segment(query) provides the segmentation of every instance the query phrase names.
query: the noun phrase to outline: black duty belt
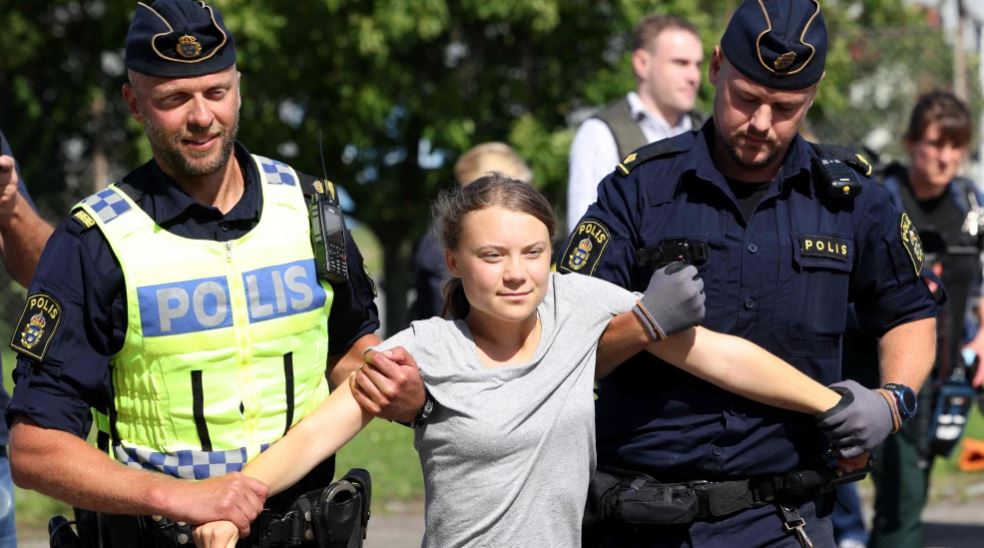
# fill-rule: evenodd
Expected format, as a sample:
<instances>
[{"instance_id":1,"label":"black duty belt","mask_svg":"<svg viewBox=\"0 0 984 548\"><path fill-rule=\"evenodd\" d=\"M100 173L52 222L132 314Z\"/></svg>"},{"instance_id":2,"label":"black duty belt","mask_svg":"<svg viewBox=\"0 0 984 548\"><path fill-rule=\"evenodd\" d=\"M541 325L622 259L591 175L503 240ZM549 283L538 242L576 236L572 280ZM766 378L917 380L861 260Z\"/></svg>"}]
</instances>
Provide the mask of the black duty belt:
<instances>
[{"instance_id":1,"label":"black duty belt","mask_svg":"<svg viewBox=\"0 0 984 548\"><path fill-rule=\"evenodd\" d=\"M694 481L675 483L662 483L647 475L619 470L599 469L593 477L585 517L585 526L589 527L608 520L637 525L665 525L688 524L699 519L716 518L730 515L746 509L773 503L809 500L834 490L838 485L862 479L869 471L865 469L840 475L835 470L803 470L780 476L721 481Z\"/></svg>"}]
</instances>

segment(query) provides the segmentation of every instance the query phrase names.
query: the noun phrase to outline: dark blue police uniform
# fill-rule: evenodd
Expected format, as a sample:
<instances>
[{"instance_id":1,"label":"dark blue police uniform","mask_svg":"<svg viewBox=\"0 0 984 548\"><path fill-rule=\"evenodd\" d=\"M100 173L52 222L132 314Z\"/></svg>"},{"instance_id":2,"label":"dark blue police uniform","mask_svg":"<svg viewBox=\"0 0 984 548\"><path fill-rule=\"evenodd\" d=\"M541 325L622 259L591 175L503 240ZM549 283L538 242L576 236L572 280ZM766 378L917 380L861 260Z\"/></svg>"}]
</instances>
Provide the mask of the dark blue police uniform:
<instances>
[{"instance_id":1,"label":"dark blue police uniform","mask_svg":"<svg viewBox=\"0 0 984 548\"><path fill-rule=\"evenodd\" d=\"M888 192L867 177L852 154L816 148L797 135L793 138L775 176L764 184L754 210L732 189L751 184L727 180L714 162L715 123L713 117L699 130L645 146L629 156L599 185L598 196L569 238L557 269L591 275L642 292L660 261L680 256L697 265L707 293L705 327L746 338L784 359L821 384L840 381L840 347L848 303L853 302L864 329L879 336L901 324L935 316L938 306L921 278L922 254L912 223L893 203ZM708 490L695 519L666 520L661 513L643 526L623 516L602 526L605 546L799 546L804 532L823 546L834 543L828 519L829 504L807 489L775 502L757 503L742 480L759 485L797 471L824 470L825 441L813 417L768 407L731 394L648 355L639 354L600 382L596 407L599 468L631 479L649 475L662 485L704 481L726 483L735 500L714 497L727 511L710 510ZM818 2L811 0L746 0L736 11L720 44L724 57L745 79L771 90L804 90L821 80L826 50L826 31ZM827 160L852 173L862 188L834 187ZM805 529L786 528L803 518Z\"/></svg>"},{"instance_id":2,"label":"dark blue police uniform","mask_svg":"<svg viewBox=\"0 0 984 548\"><path fill-rule=\"evenodd\" d=\"M8 422L21 414L43 427L66 431L84 438L91 427L90 406L106 413L112 399L109 358L122 348L127 326L124 280L117 260L100 230L88 229L71 216L59 225L46 246L29 290L30 294L42 292L51 296L61 304L62 317L41 363L21 355L14 373L16 386L7 414ZM139 192L139 206L161 226L175 235L193 239L228 241L243 237L259 220L263 208L260 174L245 147L237 143L234 156L244 173L244 192L238 203L224 215L216 208L200 204L179 188L152 160L125 177L123 182ZM359 338L379 328L378 314L374 302L374 286L364 267L362 256L351 237L347 242L349 283L333 286L334 295L329 322L329 354L342 354Z\"/></svg>"},{"instance_id":3,"label":"dark blue police uniform","mask_svg":"<svg viewBox=\"0 0 984 548\"><path fill-rule=\"evenodd\" d=\"M706 248L706 259L698 268L707 292L706 328L750 339L825 385L840 380L840 341L849 301L854 303L864 329L880 336L896 325L936 315L936 305L902 239L902 214L884 188L866 179L863 192L854 198L826 197L812 170L818 154L801 137L795 137L775 183L748 220L743 218L733 192L711 159L714 126L711 120L701 130L648 146L666 151L624 174L614 173L601 182L597 204L591 206L571 236L559 270L591 274L636 291L644 290L655 267L639 260L665 240L684 239L693 247ZM812 417L767 407L720 389L646 354L635 357L600 382L597 417L599 463L646 473L665 481L732 479L780 475L791 471L821 466L822 438ZM582 242L591 242L590 252L577 254Z\"/></svg>"}]
</instances>

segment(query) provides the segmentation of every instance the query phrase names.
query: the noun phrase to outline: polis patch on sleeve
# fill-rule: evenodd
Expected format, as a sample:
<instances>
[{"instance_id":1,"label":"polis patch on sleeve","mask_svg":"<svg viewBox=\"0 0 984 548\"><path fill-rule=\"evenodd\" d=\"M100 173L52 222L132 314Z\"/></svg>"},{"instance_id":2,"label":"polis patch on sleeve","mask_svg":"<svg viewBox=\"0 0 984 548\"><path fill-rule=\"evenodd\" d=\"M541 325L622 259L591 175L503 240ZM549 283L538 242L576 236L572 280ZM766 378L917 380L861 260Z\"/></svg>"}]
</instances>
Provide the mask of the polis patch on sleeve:
<instances>
[{"instance_id":1,"label":"polis patch on sleeve","mask_svg":"<svg viewBox=\"0 0 984 548\"><path fill-rule=\"evenodd\" d=\"M800 237L800 251L803 256L821 257L846 262L850 259L850 254L848 242L846 240L824 236L815 236L809 235Z\"/></svg>"},{"instance_id":2,"label":"polis patch on sleeve","mask_svg":"<svg viewBox=\"0 0 984 548\"><path fill-rule=\"evenodd\" d=\"M924 259L924 252L922 244L917 231L906 213L902 213L900 223L900 232L902 243L912 262L916 276L920 276Z\"/></svg>"},{"instance_id":3,"label":"polis patch on sleeve","mask_svg":"<svg viewBox=\"0 0 984 548\"><path fill-rule=\"evenodd\" d=\"M573 232L568 246L560 260L559 270L589 275L593 274L598 262L610 240L610 234L607 228L601 222L591 219L580 222Z\"/></svg>"},{"instance_id":4,"label":"polis patch on sleeve","mask_svg":"<svg viewBox=\"0 0 984 548\"><path fill-rule=\"evenodd\" d=\"M25 308L14 332L10 344L12 349L27 356L43 361L53 336L57 329L61 315L61 305L56 299L46 293L38 293L28 296Z\"/></svg>"}]
</instances>

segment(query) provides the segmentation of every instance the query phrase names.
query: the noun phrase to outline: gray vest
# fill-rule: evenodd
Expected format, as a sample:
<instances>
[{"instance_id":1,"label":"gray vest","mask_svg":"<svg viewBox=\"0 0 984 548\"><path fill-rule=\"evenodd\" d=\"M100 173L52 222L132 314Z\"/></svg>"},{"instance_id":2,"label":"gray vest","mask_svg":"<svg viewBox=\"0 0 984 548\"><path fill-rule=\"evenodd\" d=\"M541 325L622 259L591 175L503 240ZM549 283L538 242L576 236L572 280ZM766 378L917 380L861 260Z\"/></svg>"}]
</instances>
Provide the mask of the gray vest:
<instances>
[{"instance_id":1,"label":"gray vest","mask_svg":"<svg viewBox=\"0 0 984 548\"><path fill-rule=\"evenodd\" d=\"M606 124L613 135L617 145L619 158L625 158L628 154L641 147L648 144L648 140L637 123L633 118L627 98L623 98L608 105L592 117L600 120ZM692 129L699 128L704 118L694 110L686 114L691 120Z\"/></svg>"}]
</instances>

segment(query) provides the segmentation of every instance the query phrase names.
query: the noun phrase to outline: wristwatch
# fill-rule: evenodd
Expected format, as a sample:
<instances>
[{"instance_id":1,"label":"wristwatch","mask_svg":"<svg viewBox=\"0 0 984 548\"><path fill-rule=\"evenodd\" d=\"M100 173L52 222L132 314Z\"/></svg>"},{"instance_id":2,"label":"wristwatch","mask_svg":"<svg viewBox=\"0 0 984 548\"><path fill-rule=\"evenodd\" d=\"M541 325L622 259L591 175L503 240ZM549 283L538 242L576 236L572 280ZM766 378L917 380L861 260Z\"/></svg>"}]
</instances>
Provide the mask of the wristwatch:
<instances>
[{"instance_id":1,"label":"wristwatch","mask_svg":"<svg viewBox=\"0 0 984 548\"><path fill-rule=\"evenodd\" d=\"M916 395L912 389L905 385L897 383L888 383L881 387L894 397L900 425L905 422L915 415L917 411L918 403Z\"/></svg>"},{"instance_id":2,"label":"wristwatch","mask_svg":"<svg viewBox=\"0 0 984 548\"><path fill-rule=\"evenodd\" d=\"M429 392L425 389L425 402L412 421L406 425L413 429L423 425L428 419L434 408L435 403Z\"/></svg>"}]
</instances>

